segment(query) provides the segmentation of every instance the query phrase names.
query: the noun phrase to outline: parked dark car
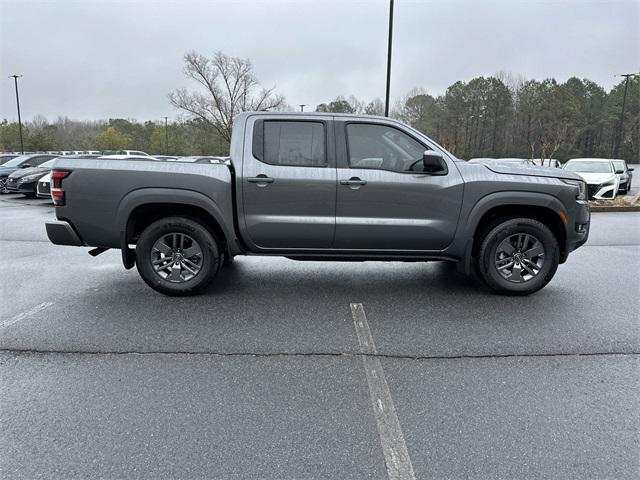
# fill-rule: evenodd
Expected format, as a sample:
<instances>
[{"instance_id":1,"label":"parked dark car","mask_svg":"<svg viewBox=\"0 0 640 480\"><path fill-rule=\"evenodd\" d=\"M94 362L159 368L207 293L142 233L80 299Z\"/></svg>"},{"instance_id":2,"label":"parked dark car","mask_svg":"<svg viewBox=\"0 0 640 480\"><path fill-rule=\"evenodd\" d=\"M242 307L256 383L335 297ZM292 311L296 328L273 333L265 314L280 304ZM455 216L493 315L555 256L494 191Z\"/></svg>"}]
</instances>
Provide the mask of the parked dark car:
<instances>
[{"instance_id":1,"label":"parked dark car","mask_svg":"<svg viewBox=\"0 0 640 480\"><path fill-rule=\"evenodd\" d=\"M626 194L631 190L632 179L633 175L634 168L629 168L625 160L619 159L613 159L612 161L616 170L616 174L619 179L619 187L618 192Z\"/></svg>"},{"instance_id":2,"label":"parked dark car","mask_svg":"<svg viewBox=\"0 0 640 480\"><path fill-rule=\"evenodd\" d=\"M36 189L38 180L50 172L52 166L55 160L55 158L45 162L38 166L27 168L22 168L17 170L8 176L6 186L8 193L21 193L30 198L34 198L36 195Z\"/></svg>"},{"instance_id":3,"label":"parked dark car","mask_svg":"<svg viewBox=\"0 0 640 480\"><path fill-rule=\"evenodd\" d=\"M36 167L47 161L57 157L57 155L47 154L31 154L29 155L21 155L14 158L2 165L0 165L0 193L8 193L7 184L8 177L18 169Z\"/></svg>"},{"instance_id":4,"label":"parked dark car","mask_svg":"<svg viewBox=\"0 0 640 480\"><path fill-rule=\"evenodd\" d=\"M55 156L55 157L37 166L28 168L20 168L8 176L6 187L9 193L21 193L30 198L36 197L37 191L37 185L39 180L51 171L54 161L62 156ZM87 159L96 158L100 155L90 155L68 155L63 157L69 159Z\"/></svg>"}]
</instances>

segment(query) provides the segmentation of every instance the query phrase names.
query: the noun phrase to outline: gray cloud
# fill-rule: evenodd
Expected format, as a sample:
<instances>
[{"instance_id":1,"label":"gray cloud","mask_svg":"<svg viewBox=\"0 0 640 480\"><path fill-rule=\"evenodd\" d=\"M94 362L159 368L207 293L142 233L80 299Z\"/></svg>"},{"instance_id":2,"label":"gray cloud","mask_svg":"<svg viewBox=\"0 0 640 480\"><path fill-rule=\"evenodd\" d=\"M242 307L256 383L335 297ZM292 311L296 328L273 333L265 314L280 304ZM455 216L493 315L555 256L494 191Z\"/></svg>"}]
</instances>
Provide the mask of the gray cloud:
<instances>
[{"instance_id":1,"label":"gray cloud","mask_svg":"<svg viewBox=\"0 0 640 480\"><path fill-rule=\"evenodd\" d=\"M261 82L267 86L275 85L291 104L317 104L340 95L353 95L367 100L384 95L388 1L332 2L292 1L260 2L162 1L66 1L0 0L0 62L2 74L0 101L0 118L15 119L15 98L9 73L23 73L20 83L23 112L26 119L40 113L52 119L59 115L80 119L128 117L144 120L177 115L165 97L175 87L190 86L182 74L182 55L191 48L203 53L221 50L228 54L252 59ZM554 77L561 81L571 76L587 77L610 89L618 81L613 74L640 70L640 3L636 1L419 1L397 0L394 34L392 97L401 96L414 87L421 87L434 94L442 93L450 83L504 70L530 78Z\"/></svg>"}]
</instances>

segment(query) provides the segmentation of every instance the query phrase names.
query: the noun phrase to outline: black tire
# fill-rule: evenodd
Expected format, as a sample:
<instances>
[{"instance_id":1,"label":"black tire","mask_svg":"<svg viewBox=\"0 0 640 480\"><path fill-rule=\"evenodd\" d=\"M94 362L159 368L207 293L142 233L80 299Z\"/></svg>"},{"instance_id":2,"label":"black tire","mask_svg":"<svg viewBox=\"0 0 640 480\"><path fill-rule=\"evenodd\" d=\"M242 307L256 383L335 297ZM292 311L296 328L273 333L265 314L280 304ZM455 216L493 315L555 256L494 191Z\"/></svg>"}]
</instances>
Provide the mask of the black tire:
<instances>
[{"instance_id":1,"label":"black tire","mask_svg":"<svg viewBox=\"0 0 640 480\"><path fill-rule=\"evenodd\" d=\"M36 198L36 193L23 193L24 197L31 199L32 199Z\"/></svg>"},{"instance_id":2,"label":"black tire","mask_svg":"<svg viewBox=\"0 0 640 480\"><path fill-rule=\"evenodd\" d=\"M555 236L547 226L536 220L528 218L510 218L499 223L488 231L481 240L481 244L477 261L477 270L481 278L491 289L500 294L509 295L529 295L541 289L548 284L555 274L559 263L560 253L558 242ZM533 247L526 251L526 246L513 252L514 265L510 273L503 266L502 275L496 264L498 262L509 262L510 258L505 257L498 261L499 255L506 255L498 250L499 246L510 244L512 238L517 243L520 235L530 241L537 240L540 245L535 242L537 252L541 246L543 253L529 258L525 252L534 252ZM535 261L541 264L538 268L529 268ZM530 274L523 268L527 268L536 274Z\"/></svg>"},{"instance_id":3,"label":"black tire","mask_svg":"<svg viewBox=\"0 0 640 480\"><path fill-rule=\"evenodd\" d=\"M143 280L154 290L169 296L186 296L196 294L210 284L218 272L222 261L219 244L213 234L204 226L198 222L188 218L180 217L168 217L157 221L149 225L141 234L136 245L136 267ZM182 238L188 247L196 246L200 252L194 256L186 257L182 252L186 254L189 248L172 248L177 246L169 244L171 239ZM169 259L168 263L164 263L158 267L158 271L154 268L153 261L154 256L158 257L157 261ZM182 270L187 278L178 275L175 279L171 280L173 273L173 264L177 270ZM163 247L170 247L166 252L161 252L156 247L159 241ZM184 271L189 265L194 268L199 267L195 275L191 275L192 269Z\"/></svg>"}]
</instances>

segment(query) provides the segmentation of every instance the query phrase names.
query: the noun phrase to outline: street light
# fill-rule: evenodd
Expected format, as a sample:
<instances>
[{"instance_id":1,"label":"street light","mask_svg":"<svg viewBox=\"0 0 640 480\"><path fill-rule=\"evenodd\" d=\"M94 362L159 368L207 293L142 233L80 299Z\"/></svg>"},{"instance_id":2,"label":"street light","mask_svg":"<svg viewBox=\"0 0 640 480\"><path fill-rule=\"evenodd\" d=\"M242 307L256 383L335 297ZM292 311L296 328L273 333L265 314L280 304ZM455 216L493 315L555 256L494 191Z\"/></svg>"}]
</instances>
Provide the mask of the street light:
<instances>
[{"instance_id":1,"label":"street light","mask_svg":"<svg viewBox=\"0 0 640 480\"><path fill-rule=\"evenodd\" d=\"M387 58L386 90L385 107L385 116L388 117L389 115L389 103L390 87L391 65L392 44L393 22L393 18L394 0L390 0L389 15L388 45Z\"/></svg>"},{"instance_id":2,"label":"street light","mask_svg":"<svg viewBox=\"0 0 640 480\"><path fill-rule=\"evenodd\" d=\"M623 132L623 126L626 101L629 79L636 76L636 75L640 75L640 72L634 73L615 75L616 76L625 77L625 85L624 89L622 107L619 121L617 131L613 140L612 157L616 159L619 155L619 149Z\"/></svg>"},{"instance_id":3,"label":"street light","mask_svg":"<svg viewBox=\"0 0 640 480\"><path fill-rule=\"evenodd\" d=\"M168 123L168 117L166 116L164 117L165 123L165 155L168 155L168 126L167 121Z\"/></svg>"},{"instance_id":4,"label":"street light","mask_svg":"<svg viewBox=\"0 0 640 480\"><path fill-rule=\"evenodd\" d=\"M300 112L304 112L304 107L308 105L304 104L300 104L298 105L300 108Z\"/></svg>"},{"instance_id":5,"label":"street light","mask_svg":"<svg viewBox=\"0 0 640 480\"><path fill-rule=\"evenodd\" d=\"M17 79L23 76L15 74L8 77L9 78L13 78L14 80L16 97L19 128L20 139L21 153L24 154L23 132L22 129L21 118L19 98L18 87Z\"/></svg>"}]
</instances>

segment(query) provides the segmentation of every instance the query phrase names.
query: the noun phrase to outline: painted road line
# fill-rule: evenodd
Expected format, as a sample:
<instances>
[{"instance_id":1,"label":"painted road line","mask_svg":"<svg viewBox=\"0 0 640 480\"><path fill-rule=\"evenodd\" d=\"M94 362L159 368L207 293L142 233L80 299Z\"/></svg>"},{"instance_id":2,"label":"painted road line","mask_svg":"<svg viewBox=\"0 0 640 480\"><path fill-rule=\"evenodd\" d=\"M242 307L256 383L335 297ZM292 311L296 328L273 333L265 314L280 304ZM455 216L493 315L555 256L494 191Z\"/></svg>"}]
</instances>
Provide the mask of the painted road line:
<instances>
[{"instance_id":1,"label":"painted road line","mask_svg":"<svg viewBox=\"0 0 640 480\"><path fill-rule=\"evenodd\" d=\"M359 343L369 388L373 411L375 417L385 459L388 476L390 480L415 480L415 475L391 395L380 359L375 356L377 352L364 310L363 305L359 304L351 304L351 309L355 330Z\"/></svg>"},{"instance_id":2,"label":"painted road line","mask_svg":"<svg viewBox=\"0 0 640 480\"><path fill-rule=\"evenodd\" d=\"M38 305L37 305L26 311L21 313L10 319L0 322L0 329L13 325L47 308L53 304L53 302L44 302Z\"/></svg>"}]
</instances>

